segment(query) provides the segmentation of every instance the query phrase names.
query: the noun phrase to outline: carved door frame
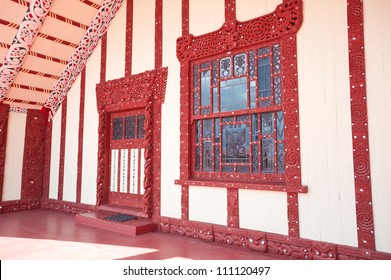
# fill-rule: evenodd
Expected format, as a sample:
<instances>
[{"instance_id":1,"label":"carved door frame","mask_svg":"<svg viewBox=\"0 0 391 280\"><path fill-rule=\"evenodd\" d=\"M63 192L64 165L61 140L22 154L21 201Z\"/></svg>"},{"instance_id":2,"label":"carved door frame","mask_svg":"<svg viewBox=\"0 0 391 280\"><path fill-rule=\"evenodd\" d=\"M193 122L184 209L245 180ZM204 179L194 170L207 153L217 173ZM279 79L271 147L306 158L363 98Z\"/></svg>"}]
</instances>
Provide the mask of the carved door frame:
<instances>
[{"instance_id":1,"label":"carved door frame","mask_svg":"<svg viewBox=\"0 0 391 280\"><path fill-rule=\"evenodd\" d=\"M166 67L122 78L101 83L96 85L97 109L99 114L98 141L97 191L96 204L99 206L107 202L108 197L109 171L109 161L108 144L110 140L110 113L128 110L134 108L145 108L145 129L144 144L145 148L144 185L145 191L143 199L143 212L150 217L155 216L160 216L160 181L161 133L161 107L164 101L168 70Z\"/></svg>"}]
</instances>

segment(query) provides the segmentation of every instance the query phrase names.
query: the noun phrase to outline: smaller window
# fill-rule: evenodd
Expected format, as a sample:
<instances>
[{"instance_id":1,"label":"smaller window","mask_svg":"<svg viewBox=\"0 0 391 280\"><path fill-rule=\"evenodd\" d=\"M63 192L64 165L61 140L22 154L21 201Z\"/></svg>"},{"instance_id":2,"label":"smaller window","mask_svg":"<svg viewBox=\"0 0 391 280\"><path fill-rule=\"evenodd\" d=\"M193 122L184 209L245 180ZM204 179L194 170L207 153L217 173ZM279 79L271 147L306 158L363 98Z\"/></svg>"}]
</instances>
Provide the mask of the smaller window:
<instances>
[{"instance_id":1,"label":"smaller window","mask_svg":"<svg viewBox=\"0 0 391 280\"><path fill-rule=\"evenodd\" d=\"M144 127L145 121L145 115L142 114L138 115L128 116L116 118L112 118L112 140L140 139L144 137L145 131Z\"/></svg>"}]
</instances>

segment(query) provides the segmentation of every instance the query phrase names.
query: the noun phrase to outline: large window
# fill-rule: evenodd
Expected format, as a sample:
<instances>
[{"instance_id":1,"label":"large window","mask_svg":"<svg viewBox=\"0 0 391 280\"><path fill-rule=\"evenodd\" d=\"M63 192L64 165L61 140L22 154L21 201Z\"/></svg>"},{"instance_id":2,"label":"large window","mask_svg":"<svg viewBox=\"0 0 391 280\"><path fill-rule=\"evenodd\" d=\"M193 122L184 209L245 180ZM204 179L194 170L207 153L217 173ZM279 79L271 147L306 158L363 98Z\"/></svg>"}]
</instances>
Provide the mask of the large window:
<instances>
[{"instance_id":1,"label":"large window","mask_svg":"<svg viewBox=\"0 0 391 280\"><path fill-rule=\"evenodd\" d=\"M276 43L242 51L233 52L228 55L195 61L191 64L192 74L192 123L192 138L191 148L193 157L192 168L193 178L205 179L210 178L243 180L262 179L270 181L285 181L285 175L284 115L281 82L281 62L280 45Z\"/></svg>"}]
</instances>

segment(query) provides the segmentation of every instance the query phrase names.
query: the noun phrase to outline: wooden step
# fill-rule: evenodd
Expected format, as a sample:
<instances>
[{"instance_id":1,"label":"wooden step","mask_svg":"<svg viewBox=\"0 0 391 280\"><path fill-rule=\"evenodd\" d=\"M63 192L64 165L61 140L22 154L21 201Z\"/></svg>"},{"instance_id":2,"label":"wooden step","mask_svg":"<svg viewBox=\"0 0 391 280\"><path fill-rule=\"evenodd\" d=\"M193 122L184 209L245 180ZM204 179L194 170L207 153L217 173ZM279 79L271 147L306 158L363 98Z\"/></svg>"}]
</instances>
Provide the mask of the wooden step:
<instances>
[{"instance_id":1,"label":"wooden step","mask_svg":"<svg viewBox=\"0 0 391 280\"><path fill-rule=\"evenodd\" d=\"M143 218L148 218L148 215L143 212L141 208L128 207L124 206L117 205L111 204L106 204L98 207L99 210L102 211L117 213L126 214L135 216Z\"/></svg>"},{"instance_id":2,"label":"wooden step","mask_svg":"<svg viewBox=\"0 0 391 280\"><path fill-rule=\"evenodd\" d=\"M75 223L82 224L114 232L125 234L131 236L135 236L149 232L152 232L156 230L156 224L147 219L143 218L139 218L127 221L121 222L106 220L105 218L109 216L113 215L113 212L103 211L99 211L95 212L91 212L79 214L75 215Z\"/></svg>"}]
</instances>

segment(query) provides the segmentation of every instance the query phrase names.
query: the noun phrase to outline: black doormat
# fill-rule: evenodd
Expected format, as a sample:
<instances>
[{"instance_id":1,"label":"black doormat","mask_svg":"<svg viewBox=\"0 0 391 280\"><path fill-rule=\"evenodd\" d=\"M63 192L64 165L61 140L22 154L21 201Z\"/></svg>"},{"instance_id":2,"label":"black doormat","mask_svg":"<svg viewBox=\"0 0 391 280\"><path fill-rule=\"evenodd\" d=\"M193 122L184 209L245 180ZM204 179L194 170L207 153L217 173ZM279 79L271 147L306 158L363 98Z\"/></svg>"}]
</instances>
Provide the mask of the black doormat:
<instances>
[{"instance_id":1,"label":"black doormat","mask_svg":"<svg viewBox=\"0 0 391 280\"><path fill-rule=\"evenodd\" d=\"M136 219L138 218L135 216L123 214L116 214L103 218L106 220L114 221L119 222L123 222Z\"/></svg>"}]
</instances>

